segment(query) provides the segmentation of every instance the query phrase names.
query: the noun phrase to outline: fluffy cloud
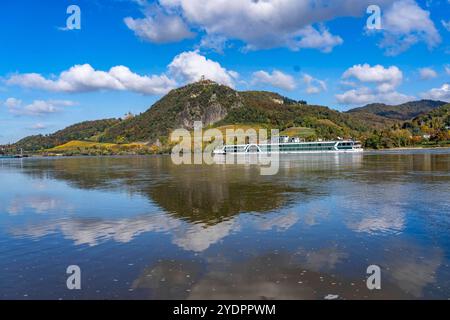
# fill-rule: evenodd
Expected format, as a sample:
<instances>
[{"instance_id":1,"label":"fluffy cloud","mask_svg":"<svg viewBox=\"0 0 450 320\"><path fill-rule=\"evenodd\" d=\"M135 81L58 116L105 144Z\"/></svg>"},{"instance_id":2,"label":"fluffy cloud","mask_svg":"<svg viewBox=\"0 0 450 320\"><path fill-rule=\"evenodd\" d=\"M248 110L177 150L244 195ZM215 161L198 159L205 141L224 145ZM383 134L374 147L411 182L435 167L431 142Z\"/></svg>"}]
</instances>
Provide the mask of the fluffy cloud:
<instances>
[{"instance_id":1,"label":"fluffy cloud","mask_svg":"<svg viewBox=\"0 0 450 320\"><path fill-rule=\"evenodd\" d=\"M104 90L111 90L122 91L126 90L147 95L162 95L177 86L177 79L183 83L197 81L203 76L209 79L225 85L233 86L235 81L239 76L237 72L223 68L218 62L208 59L197 51L192 51L188 52L184 52L175 57L168 67L168 75L164 74L160 75L140 75L133 72L126 66L116 66L111 68L107 71L95 70L90 64L76 65L65 71L61 72L59 76L55 77L46 77L36 73L14 74L5 79L6 84L19 86L25 88L38 89L56 92L76 93L97 91Z\"/></svg>"},{"instance_id":2,"label":"fluffy cloud","mask_svg":"<svg viewBox=\"0 0 450 320\"><path fill-rule=\"evenodd\" d=\"M366 87L362 87L357 89L353 89L345 92L342 94L337 94L336 97L337 101L342 104L357 105L362 105L371 103L375 103L398 104L404 103L415 99L415 97L406 95L395 91L380 93Z\"/></svg>"},{"instance_id":3,"label":"fluffy cloud","mask_svg":"<svg viewBox=\"0 0 450 320\"><path fill-rule=\"evenodd\" d=\"M34 100L31 104L23 105L21 100L12 97L5 100L4 104L8 109L10 113L18 115L24 115L37 116L59 112L63 107L72 106L76 104L75 102L67 100Z\"/></svg>"},{"instance_id":4,"label":"fluffy cloud","mask_svg":"<svg viewBox=\"0 0 450 320\"><path fill-rule=\"evenodd\" d=\"M318 1L312 4L310 0L266 0L262 1L246 0L233 1L213 0L206 1L202 0L160 0L159 5L165 14L173 18L177 17L204 32L210 37L223 37L243 41L249 49L256 49L280 47L287 47L293 50L305 48L312 48L327 52L331 51L333 47L342 43L342 39L338 36L333 35L324 28L317 30L313 26L339 17L364 16L366 7L373 1L365 0ZM382 5L393 2L393 0L382 0L378 3ZM149 28L153 31L158 30L152 21Z\"/></svg>"},{"instance_id":5,"label":"fluffy cloud","mask_svg":"<svg viewBox=\"0 0 450 320\"><path fill-rule=\"evenodd\" d=\"M118 66L111 68L108 72L95 70L91 65L87 64L82 65L75 65L68 70L61 73L56 79L46 78L38 73L15 74L9 77L5 82L10 85L16 85L27 88L40 89L57 92L85 92L103 90L128 90L145 94L163 94L174 87L176 83L165 75L142 76L131 72L126 66Z\"/></svg>"},{"instance_id":6,"label":"fluffy cloud","mask_svg":"<svg viewBox=\"0 0 450 320\"><path fill-rule=\"evenodd\" d=\"M420 78L423 80L428 80L434 78L438 76L436 71L431 68L420 68L419 71Z\"/></svg>"},{"instance_id":7,"label":"fluffy cloud","mask_svg":"<svg viewBox=\"0 0 450 320\"><path fill-rule=\"evenodd\" d=\"M384 92L389 91L393 89L399 85L402 81L403 75L401 71L398 67L394 66L390 66L388 69L380 65L376 65L372 67L368 64L359 65L361 64L353 66L345 71L342 77L344 79L354 78L360 81L360 82L373 83L377 84L379 90Z\"/></svg>"},{"instance_id":8,"label":"fluffy cloud","mask_svg":"<svg viewBox=\"0 0 450 320\"><path fill-rule=\"evenodd\" d=\"M11 97L4 102L4 105L9 109L14 109L19 107L22 103L22 101L18 99Z\"/></svg>"},{"instance_id":9,"label":"fluffy cloud","mask_svg":"<svg viewBox=\"0 0 450 320\"><path fill-rule=\"evenodd\" d=\"M303 81L306 86L306 92L309 94L317 94L319 93L327 90L327 87L325 81L313 78L312 76L308 74L304 74L303 77Z\"/></svg>"},{"instance_id":10,"label":"fluffy cloud","mask_svg":"<svg viewBox=\"0 0 450 320\"><path fill-rule=\"evenodd\" d=\"M37 73L14 74L5 82L10 85L18 85L27 88L36 88L50 91L73 92L94 91L98 89L113 89L118 90L123 88L120 82L116 79L110 76L108 72L94 70L89 64L77 65L71 67L68 71L63 71L57 79L48 79Z\"/></svg>"},{"instance_id":11,"label":"fluffy cloud","mask_svg":"<svg viewBox=\"0 0 450 320\"><path fill-rule=\"evenodd\" d=\"M426 43L430 49L441 43L441 38L433 22L430 17L430 12L422 9L414 0L400 0L394 2L383 15L382 26L384 38L380 44L381 47L386 49L386 54L391 55L396 55L406 50L413 45L421 41Z\"/></svg>"},{"instance_id":12,"label":"fluffy cloud","mask_svg":"<svg viewBox=\"0 0 450 320\"><path fill-rule=\"evenodd\" d=\"M443 101L450 102L450 84L446 83L439 88L434 88L426 92L421 94L422 97L426 99L439 100Z\"/></svg>"},{"instance_id":13,"label":"fluffy cloud","mask_svg":"<svg viewBox=\"0 0 450 320\"><path fill-rule=\"evenodd\" d=\"M184 52L175 57L168 67L170 74L184 82L192 82L200 80L203 75L206 78L217 82L226 85L233 87L234 85L234 80L238 78L238 74L236 72L225 69L219 63L209 59L199 54L198 51L191 51L189 52Z\"/></svg>"},{"instance_id":14,"label":"fluffy cloud","mask_svg":"<svg viewBox=\"0 0 450 320\"><path fill-rule=\"evenodd\" d=\"M297 43L295 41L291 44L291 48L298 49L304 48L317 49L325 53L331 52L335 46L342 45L343 41L341 37L333 35L326 29L320 31L316 29L311 26L307 26L299 31L298 34L300 38Z\"/></svg>"},{"instance_id":15,"label":"fluffy cloud","mask_svg":"<svg viewBox=\"0 0 450 320\"><path fill-rule=\"evenodd\" d=\"M222 54L224 53L224 49L228 47L226 38L222 36L214 36L206 35L201 38L200 45L199 43L198 48L207 49L209 49L218 53Z\"/></svg>"},{"instance_id":16,"label":"fluffy cloud","mask_svg":"<svg viewBox=\"0 0 450 320\"><path fill-rule=\"evenodd\" d=\"M357 87L341 94L337 94L336 98L339 103L343 104L360 105L370 103L380 102L390 104L397 104L406 102L414 99L415 97L403 94L396 91L396 88L401 84L403 77L402 71L397 66L391 66L387 68L380 65L371 66L367 64L362 65L356 65L348 69L343 73L342 78L345 81L349 79L353 79L359 81L353 85Z\"/></svg>"},{"instance_id":17,"label":"fluffy cloud","mask_svg":"<svg viewBox=\"0 0 450 320\"><path fill-rule=\"evenodd\" d=\"M280 71L274 70L271 74L265 71L259 70L261 71L254 72L252 78L252 84L267 84L272 86L278 88L286 90L294 90L296 86L295 81L293 77Z\"/></svg>"},{"instance_id":18,"label":"fluffy cloud","mask_svg":"<svg viewBox=\"0 0 450 320\"><path fill-rule=\"evenodd\" d=\"M131 17L126 17L124 21L128 28L134 31L137 36L143 40L155 43L164 43L181 41L181 40L194 37L196 35L191 32L185 22L178 16L169 16L157 10L146 10L146 14L144 18L134 19Z\"/></svg>"},{"instance_id":19,"label":"fluffy cloud","mask_svg":"<svg viewBox=\"0 0 450 320\"><path fill-rule=\"evenodd\" d=\"M176 82L165 75L161 75L141 76L135 73L131 72L129 68L124 66L117 66L110 69L109 74L115 79L120 82L124 89L139 93L151 95L155 94L158 95L166 93L171 89L176 86Z\"/></svg>"}]
</instances>

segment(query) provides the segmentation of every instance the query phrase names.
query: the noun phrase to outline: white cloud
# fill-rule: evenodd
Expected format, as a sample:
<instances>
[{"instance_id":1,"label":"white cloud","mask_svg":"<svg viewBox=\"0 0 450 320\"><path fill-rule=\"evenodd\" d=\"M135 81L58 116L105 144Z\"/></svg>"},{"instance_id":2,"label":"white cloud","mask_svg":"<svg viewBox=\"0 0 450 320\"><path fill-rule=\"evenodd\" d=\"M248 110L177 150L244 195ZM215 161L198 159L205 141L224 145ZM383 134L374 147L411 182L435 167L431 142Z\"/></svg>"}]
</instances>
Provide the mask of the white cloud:
<instances>
[{"instance_id":1,"label":"white cloud","mask_svg":"<svg viewBox=\"0 0 450 320\"><path fill-rule=\"evenodd\" d=\"M327 90L326 82L322 80L317 79L308 74L304 74L303 77L303 81L306 86L306 92L309 94L317 94L319 93Z\"/></svg>"},{"instance_id":2,"label":"white cloud","mask_svg":"<svg viewBox=\"0 0 450 320\"><path fill-rule=\"evenodd\" d=\"M12 97L5 100L4 104L8 109L10 113L18 115L22 115L37 116L59 112L64 107L72 106L76 104L75 102L67 100L34 100L31 104L23 105L21 100Z\"/></svg>"},{"instance_id":3,"label":"white cloud","mask_svg":"<svg viewBox=\"0 0 450 320\"><path fill-rule=\"evenodd\" d=\"M71 93L78 92L86 92L102 90L128 90L144 94L163 94L175 87L176 82L170 79L165 75L142 76L131 72L126 66L116 66L111 68L108 72L95 70L91 65L88 64L76 65L67 70L62 72L56 79L48 78L36 73L15 74L6 79L7 85L15 85L27 88L39 89L57 92L67 92Z\"/></svg>"},{"instance_id":4,"label":"white cloud","mask_svg":"<svg viewBox=\"0 0 450 320\"><path fill-rule=\"evenodd\" d=\"M168 15L182 18L188 24L204 32L209 36L219 36L244 42L248 49L259 49L279 47L285 47L295 50L306 48L312 48L327 52L331 51L334 46L342 43L342 39L338 36L332 34L324 28L319 31L312 26L341 17L360 17L365 15L365 8L374 1L365 0L317 1L313 3L309 0L266 0L262 1L246 0L225 1L221 0L160 0L159 5ZM380 0L378 4L383 5L394 2L393 0Z\"/></svg>"},{"instance_id":5,"label":"white cloud","mask_svg":"<svg viewBox=\"0 0 450 320\"><path fill-rule=\"evenodd\" d=\"M40 130L45 129L48 127L45 124L41 123L37 123L33 125L29 128L35 130Z\"/></svg>"},{"instance_id":6,"label":"white cloud","mask_svg":"<svg viewBox=\"0 0 450 320\"><path fill-rule=\"evenodd\" d=\"M438 76L437 72L431 68L420 68L419 70L420 78L423 80L427 80L435 78Z\"/></svg>"},{"instance_id":7,"label":"white cloud","mask_svg":"<svg viewBox=\"0 0 450 320\"><path fill-rule=\"evenodd\" d=\"M162 10L153 6L145 10L145 18L135 19L131 17L126 17L124 21L128 28L134 31L135 35L144 40L155 43L163 43L176 42L193 37L196 35L190 31L189 28L182 18L174 15L170 16L162 12Z\"/></svg>"},{"instance_id":8,"label":"white cloud","mask_svg":"<svg viewBox=\"0 0 450 320\"><path fill-rule=\"evenodd\" d=\"M396 55L408 49L413 45L419 42L425 42L430 50L441 42L441 38L430 16L430 12L422 9L414 0L400 0L394 2L386 11L383 15L382 26L384 38L380 44L381 47L386 49L386 54L391 55Z\"/></svg>"},{"instance_id":9,"label":"white cloud","mask_svg":"<svg viewBox=\"0 0 450 320\"><path fill-rule=\"evenodd\" d=\"M185 82L192 82L200 80L203 75L206 78L217 82L226 85L233 87L234 85L234 80L239 76L236 72L225 69L219 63L209 59L204 56L200 55L198 51L191 51L187 52L183 52L175 57L168 67L170 74L179 79Z\"/></svg>"},{"instance_id":10,"label":"white cloud","mask_svg":"<svg viewBox=\"0 0 450 320\"><path fill-rule=\"evenodd\" d=\"M402 72L399 68L395 66L391 66L387 68L380 65L376 65L372 67L368 64L359 65L355 65L345 71L342 77L344 79L354 78L362 82L371 83L377 84L379 90L384 92L389 91L398 86L402 82L403 76Z\"/></svg>"},{"instance_id":11,"label":"white cloud","mask_svg":"<svg viewBox=\"0 0 450 320\"><path fill-rule=\"evenodd\" d=\"M224 49L228 47L226 38L222 36L207 35L202 37L199 46L198 44L198 48L207 49L209 49L216 52L220 54L224 54Z\"/></svg>"},{"instance_id":12,"label":"white cloud","mask_svg":"<svg viewBox=\"0 0 450 320\"><path fill-rule=\"evenodd\" d=\"M124 89L122 84L118 80L114 78L107 72L94 70L91 65L87 64L82 65L76 65L72 67L67 71L63 71L57 79L48 79L37 73L15 74L8 78L6 83L12 85L17 85L28 88L36 88L50 91L73 92L94 91L100 89L110 89L119 90Z\"/></svg>"},{"instance_id":13,"label":"white cloud","mask_svg":"<svg viewBox=\"0 0 450 320\"><path fill-rule=\"evenodd\" d=\"M336 97L337 101L342 104L352 104L359 105L366 104L372 101L374 101L375 97L372 93L369 88L363 87L364 88L356 89L352 89L345 92L341 94L337 94Z\"/></svg>"},{"instance_id":14,"label":"white cloud","mask_svg":"<svg viewBox=\"0 0 450 320\"><path fill-rule=\"evenodd\" d=\"M433 88L426 92L421 94L422 97L426 99L439 100L443 101L450 102L450 84L446 83L439 88Z\"/></svg>"},{"instance_id":15,"label":"white cloud","mask_svg":"<svg viewBox=\"0 0 450 320\"><path fill-rule=\"evenodd\" d=\"M168 66L167 74L155 75L140 75L131 71L128 67L120 65L112 67L107 71L95 70L90 64L76 65L60 73L59 76L53 76L45 77L41 74L35 73L14 74L5 79L5 83L9 85L16 85L24 88L39 89L48 91L72 93L88 92L106 90L124 91L126 90L147 95L161 95L166 93L178 85L177 79L184 83L198 81L203 75L208 79L230 86L234 86L234 81L240 76L237 72L225 69L218 62L208 59L197 51L190 51L178 54Z\"/></svg>"},{"instance_id":16,"label":"white cloud","mask_svg":"<svg viewBox=\"0 0 450 320\"><path fill-rule=\"evenodd\" d=\"M378 92L369 88L365 87L361 87L361 88L349 90L341 94L337 94L336 97L337 101L342 104L355 105L363 105L371 103L401 104L415 99L415 96L409 96L395 91L387 92Z\"/></svg>"},{"instance_id":17,"label":"white cloud","mask_svg":"<svg viewBox=\"0 0 450 320\"><path fill-rule=\"evenodd\" d=\"M7 108L12 109L19 107L22 103L22 101L18 99L11 97L4 102L4 104Z\"/></svg>"},{"instance_id":18,"label":"white cloud","mask_svg":"<svg viewBox=\"0 0 450 320\"><path fill-rule=\"evenodd\" d=\"M170 79L165 75L161 75L141 76L135 73L131 72L129 68L124 66L117 66L110 69L109 74L116 79L122 84L124 88L131 91L150 95L155 94L159 95L165 93L176 85L175 81Z\"/></svg>"},{"instance_id":19,"label":"white cloud","mask_svg":"<svg viewBox=\"0 0 450 320\"><path fill-rule=\"evenodd\" d=\"M295 81L293 77L278 70L275 70L271 73L261 70L260 71L254 72L252 76L252 84L267 84L272 86L278 88L291 91L295 89L296 85Z\"/></svg>"},{"instance_id":20,"label":"white cloud","mask_svg":"<svg viewBox=\"0 0 450 320\"><path fill-rule=\"evenodd\" d=\"M297 35L301 36L300 41L292 43L291 48L304 48L317 49L323 52L328 53L332 51L335 46L342 45L343 41L341 37L333 35L326 29L320 31L316 29L311 26L307 26L299 31Z\"/></svg>"},{"instance_id":21,"label":"white cloud","mask_svg":"<svg viewBox=\"0 0 450 320\"><path fill-rule=\"evenodd\" d=\"M336 97L337 101L342 104L359 105L378 102L390 104L398 104L413 100L415 96L410 96L397 92L396 89L401 83L403 79L403 72L396 66L385 67L380 65L371 66L367 64L355 65L345 71L342 76L343 80L354 79L359 82L355 84L355 88L347 91L341 94L337 94ZM372 84L372 87L367 86Z\"/></svg>"}]
</instances>

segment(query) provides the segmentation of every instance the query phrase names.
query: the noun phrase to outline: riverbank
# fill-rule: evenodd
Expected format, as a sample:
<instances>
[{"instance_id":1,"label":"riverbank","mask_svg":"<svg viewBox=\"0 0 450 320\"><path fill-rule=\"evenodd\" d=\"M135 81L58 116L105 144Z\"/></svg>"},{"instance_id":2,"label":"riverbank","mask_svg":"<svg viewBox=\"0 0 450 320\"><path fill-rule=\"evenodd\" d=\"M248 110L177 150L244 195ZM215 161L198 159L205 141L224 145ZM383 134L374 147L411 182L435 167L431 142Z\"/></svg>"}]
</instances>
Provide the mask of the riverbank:
<instances>
[{"instance_id":1,"label":"riverbank","mask_svg":"<svg viewBox=\"0 0 450 320\"><path fill-rule=\"evenodd\" d=\"M401 147L392 148L376 149L364 148L365 151L387 151L414 150L426 150L441 149L445 149L450 148L450 145L445 145L447 146L426 146L420 147L422 146Z\"/></svg>"},{"instance_id":2,"label":"riverbank","mask_svg":"<svg viewBox=\"0 0 450 320\"><path fill-rule=\"evenodd\" d=\"M29 158L61 158L84 157L127 157L134 156L139 157L146 156L169 155L172 153L166 152L159 153L121 153L113 154L115 153L105 154L88 154L90 153L82 154L49 154L45 153L41 154L29 154L25 156L21 157L9 156L0 156L0 159L6 159ZM386 152L407 151L424 150L422 151L433 150L439 150L450 149L450 144L449 146L429 147L406 147L378 149L373 149L365 148L363 152Z\"/></svg>"}]
</instances>

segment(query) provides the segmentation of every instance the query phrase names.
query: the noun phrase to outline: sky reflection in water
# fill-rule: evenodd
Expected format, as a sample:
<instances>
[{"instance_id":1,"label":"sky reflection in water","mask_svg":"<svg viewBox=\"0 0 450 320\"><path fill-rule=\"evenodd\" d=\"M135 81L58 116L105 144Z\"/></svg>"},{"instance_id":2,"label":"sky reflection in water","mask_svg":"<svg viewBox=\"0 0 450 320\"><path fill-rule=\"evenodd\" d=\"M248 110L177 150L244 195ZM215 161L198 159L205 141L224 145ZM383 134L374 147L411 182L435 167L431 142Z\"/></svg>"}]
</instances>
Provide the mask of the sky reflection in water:
<instances>
[{"instance_id":1,"label":"sky reflection in water","mask_svg":"<svg viewBox=\"0 0 450 320\"><path fill-rule=\"evenodd\" d=\"M0 160L1 191L0 196L0 298L28 299L127 298L166 299L229 298L322 299L328 294L337 294L342 298L450 298L450 240L450 154L447 150L377 153L350 155L299 156L283 158L280 171L276 176L261 176L256 165L174 166L168 157L35 159ZM382 269L382 291L370 291L365 287L366 267L377 263ZM82 291L66 290L66 267L73 263L82 268Z\"/></svg>"}]
</instances>

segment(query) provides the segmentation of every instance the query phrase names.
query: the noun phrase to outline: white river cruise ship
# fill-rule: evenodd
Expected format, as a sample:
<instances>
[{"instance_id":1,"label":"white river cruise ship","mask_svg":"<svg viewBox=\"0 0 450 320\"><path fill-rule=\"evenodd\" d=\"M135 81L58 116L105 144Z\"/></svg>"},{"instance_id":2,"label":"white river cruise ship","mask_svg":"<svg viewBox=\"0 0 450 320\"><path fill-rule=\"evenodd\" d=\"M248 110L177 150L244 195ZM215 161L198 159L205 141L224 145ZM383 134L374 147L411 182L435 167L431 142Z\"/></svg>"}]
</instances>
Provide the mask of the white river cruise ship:
<instances>
[{"instance_id":1,"label":"white river cruise ship","mask_svg":"<svg viewBox=\"0 0 450 320\"><path fill-rule=\"evenodd\" d=\"M214 150L214 154L247 154L270 153L349 153L362 152L363 150L360 141L346 140L340 140L336 141L327 141L305 142L292 142L280 143L258 144L225 145Z\"/></svg>"}]
</instances>

